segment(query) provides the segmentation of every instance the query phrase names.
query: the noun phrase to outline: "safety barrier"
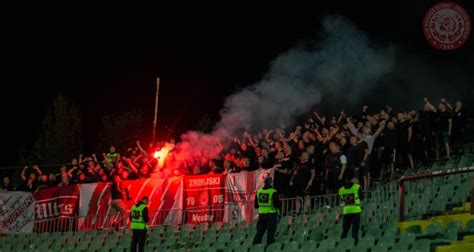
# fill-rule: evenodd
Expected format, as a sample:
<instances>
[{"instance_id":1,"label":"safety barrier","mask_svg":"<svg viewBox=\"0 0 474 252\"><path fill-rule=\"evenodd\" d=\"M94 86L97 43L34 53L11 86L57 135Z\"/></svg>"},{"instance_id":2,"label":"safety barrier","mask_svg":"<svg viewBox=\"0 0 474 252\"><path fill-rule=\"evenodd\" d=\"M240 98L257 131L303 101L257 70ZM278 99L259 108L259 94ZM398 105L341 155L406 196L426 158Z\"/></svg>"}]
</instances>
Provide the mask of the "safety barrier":
<instances>
[{"instance_id":1,"label":"safety barrier","mask_svg":"<svg viewBox=\"0 0 474 252\"><path fill-rule=\"evenodd\" d=\"M235 204L224 204L220 206L212 208L206 207L200 207L185 209L173 209L151 212L149 212L149 228L160 225L191 224L221 222L225 222L236 223L244 220L251 223L256 219L258 215L255 209L253 202L246 202L236 206L241 209L245 209L247 218L243 219L236 216L227 216L227 214L232 215L232 211L224 211L228 207L236 207ZM90 216L78 216L69 218L35 220L35 232L59 232L82 231L119 229L123 229L129 227L129 217L114 213L114 214ZM318 214L325 216L337 210L340 205L340 200L338 194L331 194L302 198L298 197L294 198L284 198L280 200L281 204L279 215L282 218L291 216L295 219L299 218L303 221L308 216ZM376 199L375 195L381 195L386 192L383 191L377 194L370 192L365 192L367 201L363 200L363 206L368 202L378 202L382 199ZM202 217L194 217L198 215Z\"/></svg>"}]
</instances>

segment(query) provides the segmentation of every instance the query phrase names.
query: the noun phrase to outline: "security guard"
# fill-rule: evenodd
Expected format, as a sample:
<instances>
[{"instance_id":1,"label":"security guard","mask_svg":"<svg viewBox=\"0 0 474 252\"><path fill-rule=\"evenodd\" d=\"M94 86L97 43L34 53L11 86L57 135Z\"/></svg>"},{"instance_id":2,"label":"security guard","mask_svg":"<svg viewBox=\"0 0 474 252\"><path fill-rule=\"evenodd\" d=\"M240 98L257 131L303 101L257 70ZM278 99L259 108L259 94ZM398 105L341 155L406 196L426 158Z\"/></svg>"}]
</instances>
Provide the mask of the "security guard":
<instances>
[{"instance_id":1,"label":"security guard","mask_svg":"<svg viewBox=\"0 0 474 252\"><path fill-rule=\"evenodd\" d=\"M346 179L344 186L339 189L339 195L343 203L343 228L341 236L341 239L346 238L350 228L352 225L352 235L357 245L358 239L358 235L360 223L360 217L362 210L360 204L362 194L361 187L355 177L351 180Z\"/></svg>"},{"instance_id":2,"label":"security guard","mask_svg":"<svg viewBox=\"0 0 474 252\"><path fill-rule=\"evenodd\" d=\"M277 217L279 210L280 206L280 202L278 197L277 192L273 187L271 177L266 177L264 181L264 187L259 189L256 194L254 204L256 209L258 209L259 217L257 224L257 231L252 244L257 244L261 243L263 235L267 230L267 246L275 241L275 235L277 224Z\"/></svg>"},{"instance_id":3,"label":"security guard","mask_svg":"<svg viewBox=\"0 0 474 252\"><path fill-rule=\"evenodd\" d=\"M145 244L147 231L147 224L149 220L147 204L148 202L148 197L144 196L137 204L132 207L130 214L130 220L131 224L130 228L132 229L133 233L132 235L131 250L133 252L137 251L137 244L138 246L138 251L143 252Z\"/></svg>"}]
</instances>

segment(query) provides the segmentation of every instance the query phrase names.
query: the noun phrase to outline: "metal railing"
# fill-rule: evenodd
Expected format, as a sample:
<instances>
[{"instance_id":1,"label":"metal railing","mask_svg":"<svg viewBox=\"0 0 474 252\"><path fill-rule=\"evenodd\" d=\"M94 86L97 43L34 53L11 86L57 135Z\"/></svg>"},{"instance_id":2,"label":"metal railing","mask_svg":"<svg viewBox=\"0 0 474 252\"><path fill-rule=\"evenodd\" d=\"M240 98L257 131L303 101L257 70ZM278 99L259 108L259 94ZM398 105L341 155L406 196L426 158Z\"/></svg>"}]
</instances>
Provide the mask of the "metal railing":
<instances>
[{"instance_id":1,"label":"metal railing","mask_svg":"<svg viewBox=\"0 0 474 252\"><path fill-rule=\"evenodd\" d=\"M449 169L418 174L401 178L399 184L399 221L404 221L406 216L420 218L424 215L431 214L435 215L445 211L447 206L454 206L460 203L464 203L470 195L472 201L472 182L466 177L462 177L463 175L474 171L474 167L463 167L461 168ZM408 183L412 181L418 181L415 183Z\"/></svg>"},{"instance_id":2,"label":"metal railing","mask_svg":"<svg viewBox=\"0 0 474 252\"><path fill-rule=\"evenodd\" d=\"M189 224L223 222L238 223L245 220L250 223L254 222L258 215L255 209L253 201L247 201L242 203L226 203L210 207L200 207L185 209L173 209L149 212L150 219L149 224L150 227L161 225L180 225ZM118 214L111 214L107 215L85 216L78 216L70 218L55 218L51 219L35 220L34 232L61 232L103 230L110 230L116 228L123 229L129 226L129 217ZM330 194L300 198L287 198L281 199L280 218L291 216L294 220L303 223L308 223L308 216L315 216L319 217L318 222L324 221L328 218L333 218L336 212L340 210L340 200L338 194ZM368 221L376 221L380 223L392 219L396 211L398 204L398 184L395 182L378 186L371 191L364 192L364 196L361 204L363 209L363 220Z\"/></svg>"}]
</instances>

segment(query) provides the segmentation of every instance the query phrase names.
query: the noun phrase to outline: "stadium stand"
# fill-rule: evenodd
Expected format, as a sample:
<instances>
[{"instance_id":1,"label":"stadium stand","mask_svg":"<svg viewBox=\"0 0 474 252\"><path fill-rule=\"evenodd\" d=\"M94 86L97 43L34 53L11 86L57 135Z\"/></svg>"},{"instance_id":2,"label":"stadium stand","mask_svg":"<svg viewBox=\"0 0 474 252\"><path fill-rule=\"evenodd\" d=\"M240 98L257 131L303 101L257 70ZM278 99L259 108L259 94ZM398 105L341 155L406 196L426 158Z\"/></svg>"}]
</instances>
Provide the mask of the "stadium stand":
<instances>
[{"instance_id":1,"label":"stadium stand","mask_svg":"<svg viewBox=\"0 0 474 252\"><path fill-rule=\"evenodd\" d=\"M277 230L277 241L266 248L263 244L251 246L251 242L255 232L255 224L244 221L237 223L221 223L174 226L158 226L150 227L147 243L147 251L248 251L253 252L276 251L437 251L474 251L474 217L470 214L471 182L474 178L474 173L467 172L406 183L406 220L399 222L399 196L397 183L378 184L363 203L361 237L357 246L352 238L340 239L341 222L336 222L334 216L339 209L337 205L314 208L306 214L287 216L280 219ZM127 230L112 231L108 230L95 230L87 232L67 232L7 235L0 238L0 251L127 251L131 241L131 233ZM439 162L421 168L419 172L432 172L461 167L471 167L474 163L474 144L465 145L465 154L445 162Z\"/></svg>"}]
</instances>

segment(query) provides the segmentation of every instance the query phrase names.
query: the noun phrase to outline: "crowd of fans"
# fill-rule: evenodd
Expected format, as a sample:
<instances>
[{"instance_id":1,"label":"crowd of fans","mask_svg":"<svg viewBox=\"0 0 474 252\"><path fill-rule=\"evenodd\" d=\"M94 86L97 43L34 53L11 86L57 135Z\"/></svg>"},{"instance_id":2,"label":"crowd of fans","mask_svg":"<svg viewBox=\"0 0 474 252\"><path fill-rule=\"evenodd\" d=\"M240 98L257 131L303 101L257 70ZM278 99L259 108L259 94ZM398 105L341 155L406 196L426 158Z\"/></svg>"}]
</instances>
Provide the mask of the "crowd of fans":
<instances>
[{"instance_id":1,"label":"crowd of fans","mask_svg":"<svg viewBox=\"0 0 474 252\"><path fill-rule=\"evenodd\" d=\"M181 169L171 171L172 175L194 175L212 173L229 173L274 168L274 186L283 197L293 196L316 195L336 192L345 179L357 178L365 190L375 181L391 180L396 178L400 172L416 169L419 164L428 164L436 160L449 159L451 155L461 154L465 130L467 126L467 114L460 101L456 101L453 108L444 98L436 107L425 97L423 111L393 111L389 105L375 113L369 113L369 106L364 106L358 115L348 116L342 110L338 116L328 117L314 113L302 124L297 126L291 131L281 128L267 129L257 132L244 132L232 140L217 157L211 159L203 157L199 160L194 160ZM21 174L21 183L14 188L9 177L4 177L0 187L0 191L20 190L33 192L41 188L52 186L63 186L75 183L105 182L117 179L125 180L129 179L148 178L158 165L157 158L153 157L153 151L159 146L152 146L145 151L137 140L137 146L130 148L121 155L113 146L99 158L94 154L88 157L80 155L54 173L44 173L36 164L31 167L25 166ZM173 151L171 147L169 155L172 161Z\"/></svg>"}]
</instances>

